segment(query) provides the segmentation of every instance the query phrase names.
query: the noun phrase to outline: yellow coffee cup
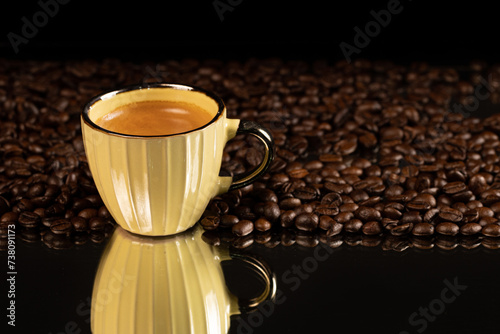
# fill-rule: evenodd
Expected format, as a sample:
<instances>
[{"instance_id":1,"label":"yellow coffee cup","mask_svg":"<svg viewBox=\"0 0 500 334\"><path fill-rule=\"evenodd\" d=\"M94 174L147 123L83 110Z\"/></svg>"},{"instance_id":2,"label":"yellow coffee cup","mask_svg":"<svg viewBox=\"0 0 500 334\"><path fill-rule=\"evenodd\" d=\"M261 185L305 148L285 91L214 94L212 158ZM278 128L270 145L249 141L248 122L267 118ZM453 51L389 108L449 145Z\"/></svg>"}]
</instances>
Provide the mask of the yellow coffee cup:
<instances>
[{"instance_id":1,"label":"yellow coffee cup","mask_svg":"<svg viewBox=\"0 0 500 334\"><path fill-rule=\"evenodd\" d=\"M264 303L273 303L277 292L276 278L270 267L263 260L248 254L235 254L230 252L228 247L217 247L209 245L202 240L203 229L198 225L184 232L171 236L153 238L144 236L135 235L117 227L104 251L99 264L94 283L91 310L91 328L93 334L181 334L224 334L228 333L231 315L254 311ZM221 262L233 259L240 260L265 283L265 287L255 298L241 299L231 293L227 287Z\"/></svg>"},{"instance_id":2,"label":"yellow coffee cup","mask_svg":"<svg viewBox=\"0 0 500 334\"><path fill-rule=\"evenodd\" d=\"M219 194L250 184L268 169L274 157L274 143L270 132L254 122L227 118L225 105L221 99L213 93L197 87L175 84L157 83L125 88L105 93L94 98L85 106L81 116L84 145L89 167L99 193L104 203L117 223L126 230L137 234L155 236L170 235L184 231L192 226L198 221L211 198ZM196 129L178 134L159 136L140 136L112 132L97 125L96 120L121 106L141 101L164 101L188 103L209 111L213 117L210 122ZM265 154L262 163L253 170L245 174L233 177L223 177L219 175L225 143L239 133L246 133L256 136L264 144Z\"/></svg>"}]
</instances>

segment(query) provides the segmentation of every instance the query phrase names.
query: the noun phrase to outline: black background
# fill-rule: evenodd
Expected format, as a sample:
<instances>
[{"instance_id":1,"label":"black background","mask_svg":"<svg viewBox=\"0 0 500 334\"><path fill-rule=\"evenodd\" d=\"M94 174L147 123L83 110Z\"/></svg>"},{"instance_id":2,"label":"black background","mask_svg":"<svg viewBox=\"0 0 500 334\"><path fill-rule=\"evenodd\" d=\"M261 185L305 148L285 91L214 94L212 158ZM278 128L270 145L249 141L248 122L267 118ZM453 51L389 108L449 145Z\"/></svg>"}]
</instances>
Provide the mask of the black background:
<instances>
[{"instance_id":1,"label":"black background","mask_svg":"<svg viewBox=\"0 0 500 334\"><path fill-rule=\"evenodd\" d=\"M231 11L225 12L222 22L211 1L151 1L115 2L71 0L68 4L59 6L58 13L15 53L7 37L9 33L21 34L24 16L29 20L42 8L36 1L3 2L0 11L0 58L39 59L99 58L112 57L141 61L189 57L198 58L244 59L251 57L281 57L287 59L326 59L333 62L344 59L339 43L344 42L354 45L355 27L362 29L373 19L369 11L386 9L388 1L339 2L317 1L280 1L244 0ZM427 251L409 250L401 253L374 248L342 246L333 253L293 291L282 278L286 271L313 255L314 250L298 246L271 249L255 244L247 251L261 254L276 272L279 288L285 293L286 301L276 307L271 315L264 317L261 325L252 327L253 333L399 333L404 330L415 334L420 327L409 324L409 316L439 297L446 280L456 280L468 288L433 321L428 323L425 333L498 333L500 328L498 321L500 292L498 286L500 252L481 247L474 250L457 249L450 251L435 249ZM388 59L403 63L420 60L441 64L463 64L475 59L498 62L498 39L499 33L498 14L494 2L480 1L455 2L447 1L401 0L402 10L353 58ZM66 324L75 322L82 333L89 333L87 298L91 296L93 280L103 245L88 244L65 251L51 250L41 243L29 244L19 242L17 246L17 328L7 328L7 333L64 333ZM233 318L231 333L237 333L242 320L248 322L248 315ZM1 253L1 276L5 273L5 253ZM5 281L2 277L1 301L5 298ZM2 329L6 323L3 310L0 316Z\"/></svg>"},{"instance_id":2,"label":"black background","mask_svg":"<svg viewBox=\"0 0 500 334\"><path fill-rule=\"evenodd\" d=\"M12 58L79 58L86 57L99 58L111 56L123 59L157 59L193 57L235 59L272 56L296 59L309 59L324 58L335 61L345 58L338 44L344 42L354 45L355 27L364 30L367 23L374 20L371 11L377 12L387 9L389 1L295 1L233 0L232 11L225 11L221 22L212 0L200 1L95 1L70 0L67 4L59 5L57 13L38 29L38 33L19 48L19 52L15 53L7 37L9 33L22 34L23 16L33 23L33 16L42 9L36 0L17 2L5 2L0 13L0 48L2 56ZM392 15L390 23L377 34L353 58L389 59L403 62L421 60L443 63L461 63L478 58L495 61L498 54L498 15L492 2L483 1L452 1L400 0L400 13Z\"/></svg>"}]
</instances>

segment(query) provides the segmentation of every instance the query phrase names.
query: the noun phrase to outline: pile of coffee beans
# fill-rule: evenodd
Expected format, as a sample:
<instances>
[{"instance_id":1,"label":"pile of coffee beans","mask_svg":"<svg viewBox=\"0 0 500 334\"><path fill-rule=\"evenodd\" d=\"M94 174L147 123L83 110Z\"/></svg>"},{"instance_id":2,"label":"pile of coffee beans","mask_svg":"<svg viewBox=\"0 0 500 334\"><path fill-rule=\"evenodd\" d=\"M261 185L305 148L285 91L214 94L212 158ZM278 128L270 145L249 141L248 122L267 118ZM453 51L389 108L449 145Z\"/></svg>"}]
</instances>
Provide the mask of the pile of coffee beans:
<instances>
[{"instance_id":1,"label":"pile of coffee beans","mask_svg":"<svg viewBox=\"0 0 500 334\"><path fill-rule=\"evenodd\" d=\"M97 193L84 153L80 124L80 111L90 98L105 91L133 84L164 81L195 85L216 92L226 103L229 117L258 121L273 133L278 155L267 174L254 184L214 198L200 220L207 242L229 241L237 247L247 247L255 241L271 246L297 244L313 246L317 243L379 245L387 249L402 249L409 246L428 247L435 244L448 248L458 244L470 248L480 244L493 249L500 239L500 178L499 151L500 115L493 114L500 95L500 66L477 61L461 67L432 66L425 63L402 65L383 61L327 62L286 61L278 59L251 59L244 61L197 60L191 59L136 63L117 60L26 61L3 59L0 63L0 248L5 249L7 225L15 224L18 235L27 242L43 241L50 248L63 249L89 241L102 242L113 230L115 223ZM221 175L236 175L255 168L263 158L263 149L256 138L240 135L229 142L224 152ZM485 117L478 117L486 105L492 112Z\"/></svg>"}]
</instances>

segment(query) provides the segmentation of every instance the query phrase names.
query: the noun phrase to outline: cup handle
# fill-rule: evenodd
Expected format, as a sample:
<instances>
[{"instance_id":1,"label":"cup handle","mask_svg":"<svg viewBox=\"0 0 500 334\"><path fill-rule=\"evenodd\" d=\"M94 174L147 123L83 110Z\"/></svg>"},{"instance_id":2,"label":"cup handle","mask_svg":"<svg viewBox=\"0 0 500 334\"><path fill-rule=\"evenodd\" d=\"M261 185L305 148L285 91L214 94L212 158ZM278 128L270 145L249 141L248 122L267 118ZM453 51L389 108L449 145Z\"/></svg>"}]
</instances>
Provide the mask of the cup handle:
<instances>
[{"instance_id":1,"label":"cup handle","mask_svg":"<svg viewBox=\"0 0 500 334\"><path fill-rule=\"evenodd\" d=\"M249 134L258 138L264 145L265 151L265 155L261 164L252 170L246 172L233 177L232 182L228 190L229 191L247 186L253 182L267 171L273 161L275 154L275 147L273 138L270 132L259 124L255 122L246 120L240 120L236 134Z\"/></svg>"},{"instance_id":2,"label":"cup handle","mask_svg":"<svg viewBox=\"0 0 500 334\"><path fill-rule=\"evenodd\" d=\"M233 310L232 314L243 312L247 313L253 311L262 303L267 300L273 301L276 296L277 287L275 274L273 273L271 269L264 261L259 259L255 256L235 253L231 253L230 258L234 260L236 259L242 261L251 267L260 277L264 281L266 286L263 292L259 295L255 297L247 299L242 299L238 297L237 301L238 303L238 310Z\"/></svg>"}]
</instances>

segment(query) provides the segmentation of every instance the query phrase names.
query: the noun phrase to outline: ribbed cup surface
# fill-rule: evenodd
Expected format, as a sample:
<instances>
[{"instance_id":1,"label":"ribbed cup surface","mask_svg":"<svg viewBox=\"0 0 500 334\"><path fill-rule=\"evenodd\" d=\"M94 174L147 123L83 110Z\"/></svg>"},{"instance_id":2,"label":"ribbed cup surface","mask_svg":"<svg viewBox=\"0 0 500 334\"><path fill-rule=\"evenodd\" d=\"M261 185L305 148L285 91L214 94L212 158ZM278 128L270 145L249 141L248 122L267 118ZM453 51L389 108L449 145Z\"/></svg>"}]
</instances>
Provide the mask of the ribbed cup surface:
<instances>
[{"instance_id":1,"label":"ribbed cup surface","mask_svg":"<svg viewBox=\"0 0 500 334\"><path fill-rule=\"evenodd\" d=\"M95 280L91 309L92 330L94 334L111 334L196 333L227 333L230 323L229 319L231 303L235 301L226 289L219 258L213 253L212 247L202 241L200 229L166 239L150 239L133 236L119 227L115 232L102 257Z\"/></svg>"},{"instance_id":2,"label":"ribbed cup surface","mask_svg":"<svg viewBox=\"0 0 500 334\"><path fill-rule=\"evenodd\" d=\"M230 178L218 178L223 150L228 138L228 128L234 129L238 121L225 119L225 114L215 122L204 129L176 136L146 138L118 136L95 129L84 123L82 124L86 153L90 169L99 192L105 204L116 221L125 229L135 233L150 235L168 235L184 231L193 225L199 218L208 204L209 200L223 188L227 189Z\"/></svg>"}]
</instances>

